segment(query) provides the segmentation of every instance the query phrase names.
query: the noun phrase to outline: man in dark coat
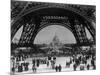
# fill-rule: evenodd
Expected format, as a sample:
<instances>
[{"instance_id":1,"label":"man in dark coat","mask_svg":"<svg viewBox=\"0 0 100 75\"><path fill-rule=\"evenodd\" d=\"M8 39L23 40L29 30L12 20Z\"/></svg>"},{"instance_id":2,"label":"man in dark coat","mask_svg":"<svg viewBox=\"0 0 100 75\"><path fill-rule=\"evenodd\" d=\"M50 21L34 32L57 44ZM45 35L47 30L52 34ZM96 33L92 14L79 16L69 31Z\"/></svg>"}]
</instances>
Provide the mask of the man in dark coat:
<instances>
[{"instance_id":1,"label":"man in dark coat","mask_svg":"<svg viewBox=\"0 0 100 75\"><path fill-rule=\"evenodd\" d=\"M90 65L88 63L87 68L88 71L90 69Z\"/></svg>"},{"instance_id":2,"label":"man in dark coat","mask_svg":"<svg viewBox=\"0 0 100 75\"><path fill-rule=\"evenodd\" d=\"M60 73L62 68L61 66L60 63L58 69Z\"/></svg>"},{"instance_id":3,"label":"man in dark coat","mask_svg":"<svg viewBox=\"0 0 100 75\"><path fill-rule=\"evenodd\" d=\"M47 68L49 65L49 61L47 61Z\"/></svg>"},{"instance_id":4,"label":"man in dark coat","mask_svg":"<svg viewBox=\"0 0 100 75\"><path fill-rule=\"evenodd\" d=\"M39 67L40 62L38 58L37 61L37 67Z\"/></svg>"},{"instance_id":5,"label":"man in dark coat","mask_svg":"<svg viewBox=\"0 0 100 75\"><path fill-rule=\"evenodd\" d=\"M36 68L33 64L32 68L33 72L36 72Z\"/></svg>"},{"instance_id":6,"label":"man in dark coat","mask_svg":"<svg viewBox=\"0 0 100 75\"><path fill-rule=\"evenodd\" d=\"M28 67L29 63L27 62L26 61L24 68L25 66L25 71L28 71L29 68Z\"/></svg>"},{"instance_id":7,"label":"man in dark coat","mask_svg":"<svg viewBox=\"0 0 100 75\"><path fill-rule=\"evenodd\" d=\"M18 67L18 72L23 72L23 68L20 64Z\"/></svg>"},{"instance_id":8,"label":"man in dark coat","mask_svg":"<svg viewBox=\"0 0 100 75\"><path fill-rule=\"evenodd\" d=\"M73 65L74 71L76 71L77 65L75 64Z\"/></svg>"},{"instance_id":9,"label":"man in dark coat","mask_svg":"<svg viewBox=\"0 0 100 75\"><path fill-rule=\"evenodd\" d=\"M58 66L55 67L56 72L58 72Z\"/></svg>"}]
</instances>

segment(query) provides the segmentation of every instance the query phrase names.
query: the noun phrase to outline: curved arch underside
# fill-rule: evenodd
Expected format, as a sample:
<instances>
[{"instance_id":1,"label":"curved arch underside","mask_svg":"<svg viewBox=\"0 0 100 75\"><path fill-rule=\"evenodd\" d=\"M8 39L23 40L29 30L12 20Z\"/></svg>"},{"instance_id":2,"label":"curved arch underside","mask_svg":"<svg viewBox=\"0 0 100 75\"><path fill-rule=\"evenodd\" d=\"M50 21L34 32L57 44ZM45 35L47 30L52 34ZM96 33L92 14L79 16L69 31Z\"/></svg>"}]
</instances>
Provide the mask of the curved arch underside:
<instances>
[{"instance_id":1,"label":"curved arch underside","mask_svg":"<svg viewBox=\"0 0 100 75\"><path fill-rule=\"evenodd\" d=\"M25 43L29 43L27 44L31 43L32 44L38 32L41 28L45 27L45 25L54 24L58 24L65 25L65 27L67 27L74 35L77 43L87 43L88 41L86 34L85 26L88 29L94 40L95 43L95 30L92 25L92 24L87 18L82 15L77 11L74 10L74 8L70 9L70 7L66 9L64 8L66 7L61 7L61 9L59 5L57 6L50 7L50 4L48 7L44 5L43 7L46 7L44 8L41 7L36 10L35 9L28 11L30 12L25 11L28 13L22 13L25 15L21 15L23 16L17 18L14 22L11 28L11 39L13 39L13 38L20 27L23 25L23 31L21 35L21 37L19 41L20 44Z\"/></svg>"}]
</instances>

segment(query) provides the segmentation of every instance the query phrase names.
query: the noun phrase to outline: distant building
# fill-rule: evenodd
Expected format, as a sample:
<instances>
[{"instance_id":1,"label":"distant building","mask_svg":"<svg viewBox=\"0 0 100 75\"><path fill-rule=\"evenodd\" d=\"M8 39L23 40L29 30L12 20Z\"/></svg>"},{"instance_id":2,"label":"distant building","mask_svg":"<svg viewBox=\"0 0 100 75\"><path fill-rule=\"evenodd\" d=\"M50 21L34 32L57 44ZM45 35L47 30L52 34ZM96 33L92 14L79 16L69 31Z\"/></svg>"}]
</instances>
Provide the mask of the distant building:
<instances>
[{"instance_id":1,"label":"distant building","mask_svg":"<svg viewBox=\"0 0 100 75\"><path fill-rule=\"evenodd\" d=\"M53 49L52 50L52 52L60 52L59 49L60 48L64 47L63 46L63 45L59 39L57 35L55 35L51 43L49 44L49 48Z\"/></svg>"}]
</instances>

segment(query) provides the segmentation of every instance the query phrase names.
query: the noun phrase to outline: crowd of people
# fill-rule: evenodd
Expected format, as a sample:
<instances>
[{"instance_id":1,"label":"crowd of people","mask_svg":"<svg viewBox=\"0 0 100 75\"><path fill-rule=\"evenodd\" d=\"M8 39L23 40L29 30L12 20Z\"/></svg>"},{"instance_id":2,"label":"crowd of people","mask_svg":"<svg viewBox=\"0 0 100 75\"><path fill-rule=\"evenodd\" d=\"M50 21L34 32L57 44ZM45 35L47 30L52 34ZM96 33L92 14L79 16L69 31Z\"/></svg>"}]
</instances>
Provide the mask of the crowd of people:
<instances>
[{"instance_id":1,"label":"crowd of people","mask_svg":"<svg viewBox=\"0 0 100 75\"><path fill-rule=\"evenodd\" d=\"M70 62L67 62L66 60L66 67L70 67L71 64L73 64L73 70L76 71L78 67L79 68L81 69L79 70L85 70L85 68L88 70L90 70L92 66L92 69L96 69L96 64L95 66L96 62L95 63L96 59L95 56L89 55L76 55L78 56L73 56L70 58Z\"/></svg>"},{"instance_id":2,"label":"crowd of people","mask_svg":"<svg viewBox=\"0 0 100 75\"><path fill-rule=\"evenodd\" d=\"M46 66L56 71L57 73L58 71L61 72L61 67L60 63L59 66L55 65L56 63L56 57L47 57L49 58L41 59L32 59L32 68L33 72L36 72L38 67L43 64L44 64L48 65ZM11 61L12 59L12 65L13 63L12 69L11 67L12 72L19 72L28 71L29 69L29 64L31 64L27 61L24 61L29 57L27 56L18 56L16 57L12 57Z\"/></svg>"},{"instance_id":3,"label":"crowd of people","mask_svg":"<svg viewBox=\"0 0 100 75\"><path fill-rule=\"evenodd\" d=\"M46 65L47 67L48 68L49 68L56 71L57 72L61 72L63 69L64 67L66 69L71 67L72 66L73 66L73 70L76 71L78 70L76 69L83 70L91 70L96 69L96 58L94 54L87 54L89 55L85 54L79 53L81 54L76 54L75 56L75 54L68 56L65 57L69 57L69 60L66 59L66 63L64 65L66 66L62 66L61 62L60 64L56 64L56 63L60 62L56 60L60 57L52 56L50 56L43 58L42 59L38 57L39 58L35 57L32 57L32 58L31 64L29 61L25 61L29 58L31 58L29 55L23 55L25 54L21 55L14 56L11 58L12 62L12 67L11 68L12 72L20 72L29 71L30 70L29 65L32 64L31 69L35 74L37 72L39 67L41 66L39 65ZM64 61L62 60L61 60L62 62Z\"/></svg>"},{"instance_id":4,"label":"crowd of people","mask_svg":"<svg viewBox=\"0 0 100 75\"><path fill-rule=\"evenodd\" d=\"M23 72L23 70L26 71L28 71L28 68L29 62L24 61L29 57L26 55L19 55L15 56L11 58L13 66L12 64L12 70L14 73L17 69L18 72Z\"/></svg>"}]
</instances>

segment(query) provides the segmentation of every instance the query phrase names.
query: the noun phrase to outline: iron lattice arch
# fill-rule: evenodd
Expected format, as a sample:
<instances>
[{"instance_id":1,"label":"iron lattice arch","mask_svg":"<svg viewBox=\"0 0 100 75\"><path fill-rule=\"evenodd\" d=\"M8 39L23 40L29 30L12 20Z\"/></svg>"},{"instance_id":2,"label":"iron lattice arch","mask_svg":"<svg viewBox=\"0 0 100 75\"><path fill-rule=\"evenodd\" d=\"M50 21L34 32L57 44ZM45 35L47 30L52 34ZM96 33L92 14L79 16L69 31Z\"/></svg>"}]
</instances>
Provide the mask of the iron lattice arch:
<instances>
[{"instance_id":1,"label":"iron lattice arch","mask_svg":"<svg viewBox=\"0 0 100 75\"><path fill-rule=\"evenodd\" d=\"M20 27L23 25L23 32L22 32L20 40L18 44L20 45L18 46L32 46L33 44L33 42L38 32L43 28L50 25L55 25L55 24L64 26L70 30L74 35L76 39L77 43L75 44L80 45L90 45L95 43L95 28L94 28L92 23L93 19L89 18L89 16L86 16L87 11L86 13L81 7L83 6L79 6L75 5L57 4L49 3L43 3L27 2L23 2L26 4L22 4L22 9L18 12L20 13L15 15L17 16L14 16L12 15L13 20L11 28L11 40L12 40L14 36ZM89 42L89 40L87 38L85 30L85 26L88 29L91 34L93 38L93 42ZM93 8L92 12L94 12L95 11L93 6L90 7ZM13 9L12 12L14 15ZM79 9L77 8L79 7Z\"/></svg>"}]
</instances>

